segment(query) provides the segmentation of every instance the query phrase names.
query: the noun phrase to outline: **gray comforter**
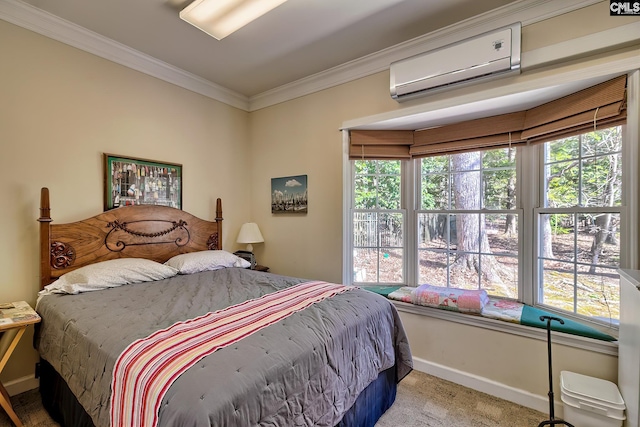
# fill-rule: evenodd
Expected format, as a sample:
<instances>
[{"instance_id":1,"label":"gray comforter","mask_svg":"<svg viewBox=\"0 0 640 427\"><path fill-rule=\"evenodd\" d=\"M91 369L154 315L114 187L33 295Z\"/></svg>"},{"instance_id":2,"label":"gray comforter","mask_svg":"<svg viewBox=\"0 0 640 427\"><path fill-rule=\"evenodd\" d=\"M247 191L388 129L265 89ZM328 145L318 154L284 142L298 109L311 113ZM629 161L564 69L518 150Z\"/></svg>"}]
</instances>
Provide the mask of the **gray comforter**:
<instances>
[{"instance_id":1,"label":"gray comforter","mask_svg":"<svg viewBox=\"0 0 640 427\"><path fill-rule=\"evenodd\" d=\"M204 358L175 381L165 396L159 414L159 426L184 427L233 426L334 426L351 406L361 391L384 370L396 365L399 379L411 370L411 357L406 337L395 308L388 300L376 294L355 288L312 306ZM220 270L74 295L51 295L43 297L36 308L42 317L35 341L38 351L61 375L98 427L109 427L110 388L113 367L118 356L131 342L182 320L193 318L306 280L234 268Z\"/></svg>"}]
</instances>

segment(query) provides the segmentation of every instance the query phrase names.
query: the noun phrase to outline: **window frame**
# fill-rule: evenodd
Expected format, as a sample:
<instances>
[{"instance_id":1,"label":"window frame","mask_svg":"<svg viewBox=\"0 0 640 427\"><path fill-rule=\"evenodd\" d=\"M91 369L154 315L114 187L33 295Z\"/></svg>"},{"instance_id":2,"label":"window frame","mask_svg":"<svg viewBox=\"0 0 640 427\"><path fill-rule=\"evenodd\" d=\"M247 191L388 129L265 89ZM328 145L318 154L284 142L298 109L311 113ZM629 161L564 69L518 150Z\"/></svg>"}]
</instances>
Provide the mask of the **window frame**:
<instances>
[{"instance_id":1,"label":"window frame","mask_svg":"<svg viewBox=\"0 0 640 427\"><path fill-rule=\"evenodd\" d=\"M415 266L415 279L413 283L417 284L420 277L419 265L421 251L429 251L425 249L421 250L417 245L417 229L418 219L421 214L437 214L442 213L455 215L462 214L495 214L500 215L515 214L518 222L518 256L516 258L520 267L523 261L522 253L523 249L522 240L523 218L523 211L520 205L519 198L516 198L516 205L512 210L501 208L492 208L488 209L482 205L477 209L465 210L453 208L448 210L443 208L427 210L423 209L422 204L422 193L421 189L422 177L421 157L411 161L416 171L416 175L413 183L415 187L413 209L414 226L412 234L416 240L414 246L416 253L413 259ZM521 147L513 146L516 151L515 158L516 186L516 195L521 194L521 179L518 178L521 171ZM522 286L522 268L519 267L517 281L517 299L522 300L521 296L523 291ZM452 186L449 189L449 205L451 205L451 199L453 192ZM461 173L450 170L451 165L450 163L447 174L451 176L455 173ZM478 171L481 177L485 168L481 166ZM448 253L453 251L447 250L442 250L442 253ZM447 281L449 285L450 279L449 274L447 274ZM481 152L491 151L491 149L486 150L477 150ZM488 168L492 170L497 170L497 168ZM493 256L500 256L500 254L493 254ZM481 198L481 205L484 203Z\"/></svg>"},{"instance_id":2,"label":"window frame","mask_svg":"<svg viewBox=\"0 0 640 427\"><path fill-rule=\"evenodd\" d=\"M410 161L404 160L395 160L400 162L400 205L399 209L380 209L377 205L375 209L356 208L354 205L355 196L356 180L355 160L349 160L350 191L349 192L350 196L347 204L349 213L348 218L349 247L345 252L348 256L349 261L345 262L344 269L347 270L350 278L349 284L360 284L370 286L376 286L395 285L411 283L408 279L408 275L411 270L408 263L409 253L408 233L410 210L406 208L410 199L411 190L405 185L411 180L410 175ZM402 247L403 255L403 282L357 282L354 280L353 259L354 244L353 237L354 233L353 224L353 217L356 212L401 213L403 217L403 243ZM379 261L376 275L380 276ZM382 246L377 245L378 249Z\"/></svg>"}]
</instances>

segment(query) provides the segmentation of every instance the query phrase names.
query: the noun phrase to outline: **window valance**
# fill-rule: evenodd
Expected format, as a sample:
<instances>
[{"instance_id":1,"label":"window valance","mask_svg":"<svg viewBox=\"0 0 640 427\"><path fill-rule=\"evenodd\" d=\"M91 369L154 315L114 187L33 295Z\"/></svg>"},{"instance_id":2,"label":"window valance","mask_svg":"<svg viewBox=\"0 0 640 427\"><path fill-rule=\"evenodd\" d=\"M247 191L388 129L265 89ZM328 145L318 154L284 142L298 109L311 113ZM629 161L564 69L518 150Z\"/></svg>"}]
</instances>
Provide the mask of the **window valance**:
<instances>
[{"instance_id":1,"label":"window valance","mask_svg":"<svg viewBox=\"0 0 640 427\"><path fill-rule=\"evenodd\" d=\"M624 124L626 120L626 96L627 76L623 75L530 109L516 112L456 123L427 129L410 131L377 130L350 130L350 159L406 159L488 149L510 147L525 144L540 143L567 137L594 130Z\"/></svg>"}]
</instances>

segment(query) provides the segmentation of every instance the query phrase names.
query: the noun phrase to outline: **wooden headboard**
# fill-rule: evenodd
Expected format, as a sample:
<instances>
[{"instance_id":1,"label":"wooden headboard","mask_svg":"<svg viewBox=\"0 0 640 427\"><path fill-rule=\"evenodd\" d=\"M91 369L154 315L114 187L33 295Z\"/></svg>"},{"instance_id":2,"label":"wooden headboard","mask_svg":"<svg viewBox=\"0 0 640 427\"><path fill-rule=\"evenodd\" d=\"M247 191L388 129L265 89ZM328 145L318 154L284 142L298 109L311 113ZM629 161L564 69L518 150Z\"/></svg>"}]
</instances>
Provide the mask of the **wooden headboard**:
<instances>
[{"instance_id":1,"label":"wooden headboard","mask_svg":"<svg viewBox=\"0 0 640 427\"><path fill-rule=\"evenodd\" d=\"M126 206L110 210L77 222L64 224L53 224L50 214L49 188L42 188L41 193L40 216L40 280L41 288L51 283L63 274L78 268L101 261L119 258L144 258L163 263L176 254L213 249L222 249L222 207L221 198L217 199L215 221L206 221L179 209L164 206L146 205Z\"/></svg>"}]
</instances>

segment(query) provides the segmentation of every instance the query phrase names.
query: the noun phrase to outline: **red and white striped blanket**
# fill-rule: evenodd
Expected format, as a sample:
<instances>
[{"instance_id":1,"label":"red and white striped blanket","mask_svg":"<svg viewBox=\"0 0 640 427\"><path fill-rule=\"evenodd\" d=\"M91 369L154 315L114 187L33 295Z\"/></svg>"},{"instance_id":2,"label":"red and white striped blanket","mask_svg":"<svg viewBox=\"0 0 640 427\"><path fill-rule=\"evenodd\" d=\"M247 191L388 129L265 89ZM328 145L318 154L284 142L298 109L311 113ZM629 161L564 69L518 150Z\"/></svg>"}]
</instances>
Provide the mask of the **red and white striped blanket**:
<instances>
[{"instance_id":1,"label":"red and white striped blanket","mask_svg":"<svg viewBox=\"0 0 640 427\"><path fill-rule=\"evenodd\" d=\"M145 338L137 340L128 346L117 359L112 380L111 411L111 427L155 427L158 420L158 412L162 399L174 380L204 357L315 303L344 292L352 288L342 285L315 281L303 283L193 319L179 322L163 330L158 331Z\"/></svg>"}]
</instances>

